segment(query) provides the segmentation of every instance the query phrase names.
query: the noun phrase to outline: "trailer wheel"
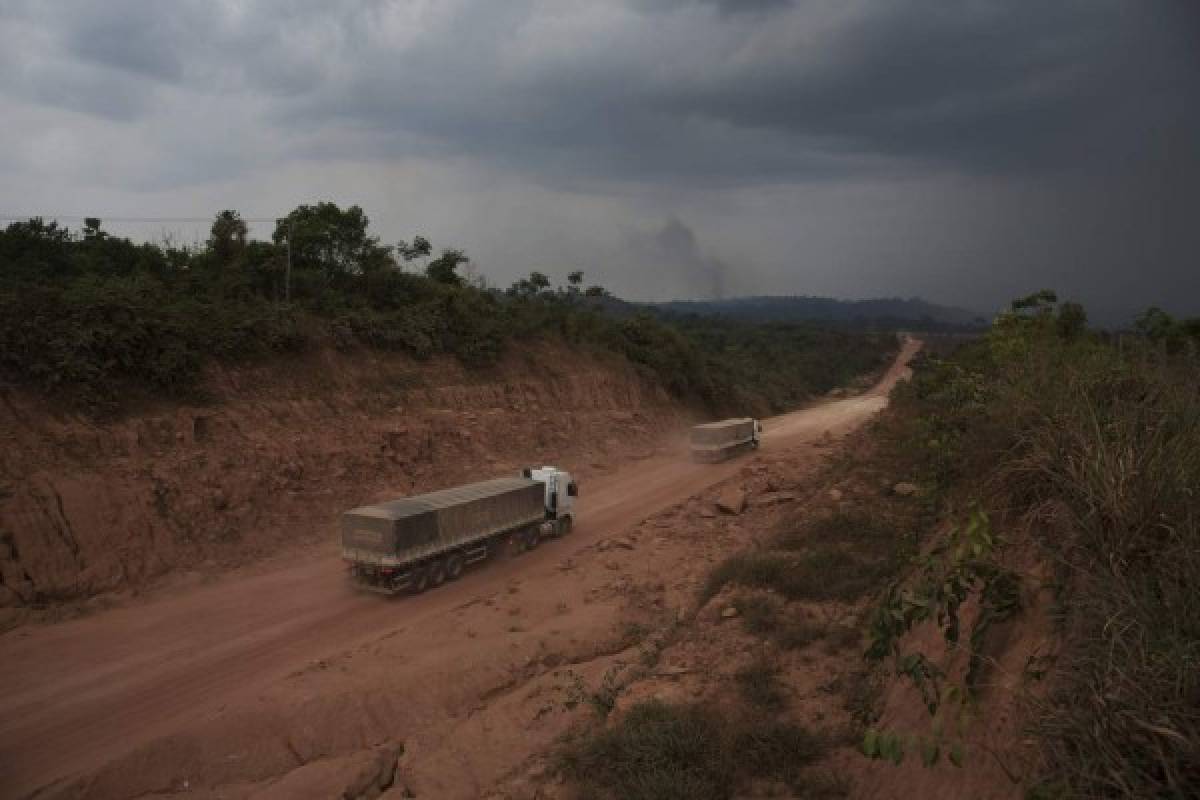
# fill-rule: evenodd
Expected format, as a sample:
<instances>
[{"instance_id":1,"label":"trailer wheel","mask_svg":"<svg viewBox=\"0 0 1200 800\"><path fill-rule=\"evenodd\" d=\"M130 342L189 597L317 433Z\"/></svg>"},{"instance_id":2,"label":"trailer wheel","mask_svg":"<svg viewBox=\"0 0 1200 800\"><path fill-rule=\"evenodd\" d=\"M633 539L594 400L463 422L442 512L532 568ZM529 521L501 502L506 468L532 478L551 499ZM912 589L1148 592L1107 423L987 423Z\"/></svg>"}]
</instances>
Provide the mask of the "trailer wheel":
<instances>
[{"instance_id":1,"label":"trailer wheel","mask_svg":"<svg viewBox=\"0 0 1200 800\"><path fill-rule=\"evenodd\" d=\"M571 532L573 524L573 516L568 515L563 517L559 520L557 532L559 537L567 536Z\"/></svg>"},{"instance_id":2,"label":"trailer wheel","mask_svg":"<svg viewBox=\"0 0 1200 800\"><path fill-rule=\"evenodd\" d=\"M429 587L430 579L429 570L420 567L414 569L413 575L411 581L411 590L413 594L418 594L422 593Z\"/></svg>"},{"instance_id":3,"label":"trailer wheel","mask_svg":"<svg viewBox=\"0 0 1200 800\"><path fill-rule=\"evenodd\" d=\"M533 526L526 531L525 538L525 549L530 551L535 549L540 543L540 531L538 526Z\"/></svg>"},{"instance_id":4,"label":"trailer wheel","mask_svg":"<svg viewBox=\"0 0 1200 800\"><path fill-rule=\"evenodd\" d=\"M445 562L439 559L432 562L427 569L429 576L430 584L434 587L441 586L446 580L446 569Z\"/></svg>"},{"instance_id":5,"label":"trailer wheel","mask_svg":"<svg viewBox=\"0 0 1200 800\"><path fill-rule=\"evenodd\" d=\"M461 576L464 566L464 559L462 555L458 553L449 555L445 563L446 580L454 580Z\"/></svg>"}]
</instances>

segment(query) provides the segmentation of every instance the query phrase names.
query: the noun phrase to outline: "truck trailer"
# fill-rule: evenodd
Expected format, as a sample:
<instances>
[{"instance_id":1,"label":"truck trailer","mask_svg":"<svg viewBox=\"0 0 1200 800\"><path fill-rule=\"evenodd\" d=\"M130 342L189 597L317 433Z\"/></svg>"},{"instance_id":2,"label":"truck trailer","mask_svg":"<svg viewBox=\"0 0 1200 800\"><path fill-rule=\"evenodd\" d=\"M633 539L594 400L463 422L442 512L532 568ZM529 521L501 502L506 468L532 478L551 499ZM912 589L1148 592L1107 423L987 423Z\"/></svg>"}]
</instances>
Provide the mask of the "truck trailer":
<instances>
[{"instance_id":1,"label":"truck trailer","mask_svg":"<svg viewBox=\"0 0 1200 800\"><path fill-rule=\"evenodd\" d=\"M760 421L752 418L736 418L693 426L691 433L691 452L693 460L708 463L720 462L747 450L758 447L762 430Z\"/></svg>"},{"instance_id":2,"label":"truck trailer","mask_svg":"<svg viewBox=\"0 0 1200 800\"><path fill-rule=\"evenodd\" d=\"M577 485L568 473L551 466L525 469L520 476L504 477L356 508L344 513L341 519L342 555L354 583L365 589L386 594L419 593L460 576L466 566L483 560L506 547L517 553L536 547L543 538L564 535L572 529Z\"/></svg>"}]
</instances>

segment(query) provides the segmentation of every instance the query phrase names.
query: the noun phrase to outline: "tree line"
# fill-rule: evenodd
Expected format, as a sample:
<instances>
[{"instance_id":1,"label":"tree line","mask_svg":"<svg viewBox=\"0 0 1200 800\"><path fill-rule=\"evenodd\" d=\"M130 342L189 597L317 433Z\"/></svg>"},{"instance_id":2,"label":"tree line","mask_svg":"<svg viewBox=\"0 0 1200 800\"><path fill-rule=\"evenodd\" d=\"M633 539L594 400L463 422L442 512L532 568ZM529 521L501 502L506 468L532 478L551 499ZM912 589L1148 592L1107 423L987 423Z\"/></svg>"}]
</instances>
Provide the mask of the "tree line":
<instances>
[{"instance_id":1,"label":"tree line","mask_svg":"<svg viewBox=\"0 0 1200 800\"><path fill-rule=\"evenodd\" d=\"M619 303L602 286L585 284L583 271L571 270L561 286L537 270L500 290L469 269L471 259L459 248L435 249L424 235L389 245L372 234L363 209L325 202L300 206L276 221L270 242L252 239L246 219L232 209L216 213L205 245L192 248L137 242L105 232L100 219L88 218L78 232L39 218L12 223L0 233L0 378L94 408L126 409L136 396L181 396L201 390L203 372L208 363L274 357L316 346L349 350L360 347L397 351L419 359L448 354L474 370L494 365L514 340L552 337L573 346L618 353L678 396L714 409L749 412L780 408L871 368L892 346L890 338L834 333L805 326L764 326L728 322L715 326L665 320L647 311L615 315L606 310Z\"/></svg>"}]
</instances>

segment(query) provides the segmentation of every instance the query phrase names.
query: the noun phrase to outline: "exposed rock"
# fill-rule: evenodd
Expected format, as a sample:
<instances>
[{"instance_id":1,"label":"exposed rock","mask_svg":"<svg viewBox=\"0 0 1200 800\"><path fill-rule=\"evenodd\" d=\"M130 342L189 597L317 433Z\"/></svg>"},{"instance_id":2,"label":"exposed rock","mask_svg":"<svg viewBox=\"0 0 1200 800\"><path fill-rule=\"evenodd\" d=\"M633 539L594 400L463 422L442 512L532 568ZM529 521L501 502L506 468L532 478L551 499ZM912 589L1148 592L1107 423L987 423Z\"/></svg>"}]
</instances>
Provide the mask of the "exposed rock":
<instances>
[{"instance_id":1,"label":"exposed rock","mask_svg":"<svg viewBox=\"0 0 1200 800\"><path fill-rule=\"evenodd\" d=\"M377 798L396 783L397 761L404 748L398 744L389 744L374 749L361 751L345 756L319 759L307 762L252 795L257 800L302 800L324 798L339 798L343 800L365 800Z\"/></svg>"},{"instance_id":2,"label":"exposed rock","mask_svg":"<svg viewBox=\"0 0 1200 800\"><path fill-rule=\"evenodd\" d=\"M737 608L733 606L729 606L724 609L721 614L721 618L728 619L734 618L738 616L740 612Z\"/></svg>"},{"instance_id":3,"label":"exposed rock","mask_svg":"<svg viewBox=\"0 0 1200 800\"><path fill-rule=\"evenodd\" d=\"M699 514L702 518L711 519L716 517L716 513L712 509L706 508L700 511Z\"/></svg>"},{"instance_id":4,"label":"exposed rock","mask_svg":"<svg viewBox=\"0 0 1200 800\"><path fill-rule=\"evenodd\" d=\"M787 503L794 502L796 498L795 493L789 492L771 492L761 496L755 500L755 505L760 506L770 506Z\"/></svg>"},{"instance_id":5,"label":"exposed rock","mask_svg":"<svg viewBox=\"0 0 1200 800\"><path fill-rule=\"evenodd\" d=\"M391 787L393 783L398 759L403 752L403 747L397 743L377 748L373 759L362 767L358 773L347 785L342 793L343 800L358 800L356 798L377 797L381 791Z\"/></svg>"},{"instance_id":6,"label":"exposed rock","mask_svg":"<svg viewBox=\"0 0 1200 800\"><path fill-rule=\"evenodd\" d=\"M730 488L721 493L716 502L717 509L725 513L735 515L742 513L746 506L746 493L743 489L737 488Z\"/></svg>"},{"instance_id":7,"label":"exposed rock","mask_svg":"<svg viewBox=\"0 0 1200 800\"><path fill-rule=\"evenodd\" d=\"M836 488L834 488L829 490L828 494L830 499L835 502L838 502L842 500L844 495L842 491Z\"/></svg>"},{"instance_id":8,"label":"exposed rock","mask_svg":"<svg viewBox=\"0 0 1200 800\"><path fill-rule=\"evenodd\" d=\"M907 497L918 494L920 490L918 486L910 482L897 482L892 488L893 493L900 496Z\"/></svg>"}]
</instances>

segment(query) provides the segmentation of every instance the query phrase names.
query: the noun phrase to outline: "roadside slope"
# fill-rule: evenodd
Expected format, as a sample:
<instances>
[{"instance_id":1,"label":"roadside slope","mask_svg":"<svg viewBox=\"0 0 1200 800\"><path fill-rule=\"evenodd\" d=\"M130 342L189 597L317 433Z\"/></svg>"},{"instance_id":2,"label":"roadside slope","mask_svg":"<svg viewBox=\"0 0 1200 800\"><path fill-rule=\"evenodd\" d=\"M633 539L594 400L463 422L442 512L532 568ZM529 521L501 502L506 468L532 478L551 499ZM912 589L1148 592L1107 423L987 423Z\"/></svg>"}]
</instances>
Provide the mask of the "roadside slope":
<instances>
[{"instance_id":1,"label":"roadside slope","mask_svg":"<svg viewBox=\"0 0 1200 800\"><path fill-rule=\"evenodd\" d=\"M173 572L214 573L301 545L326 541L336 513L385 493L410 492L496 474L548 458L584 465L607 462L615 453L647 455L660 443L656 432L677 428L684 409L620 358L593 356L544 344L513 353L495 369L469 372L449 358L420 363L396 354L320 352L271 365L214 371L207 386L213 401L204 405L168 404L108 422L48 412L39 400L13 392L0 395L0 588L0 628L31 616L30 608L50 609L102 595L140 590Z\"/></svg>"},{"instance_id":2,"label":"roadside slope","mask_svg":"<svg viewBox=\"0 0 1200 800\"><path fill-rule=\"evenodd\" d=\"M63 796L122 797L179 789L184 778L194 788L264 781L320 757L355 750L389 738L435 742L489 697L499 697L534 664L543 664L556 636L568 653L557 658L591 660L604 643L625 597L605 562L583 551L743 470L745 462L696 466L675 454L637 460L585 483L579 525L572 537L514 561L498 561L464 577L460 583L423 596L390 602L352 592L331 549L268 572L223 580L146 603L51 627L28 628L0 637L0 680L7 690L0 702L0 779L17 796L51 785ZM918 344L909 341L887 377L869 393L776 418L767 423L763 457L855 428L880 409ZM439 797L471 797L493 772L485 769L474 783L452 780ZM514 613L497 602L525 583L540 590ZM664 531L664 540L688 558L688 531ZM344 666L346 654L382 652L388 653ZM645 444L630 449L645 456Z\"/></svg>"}]
</instances>

